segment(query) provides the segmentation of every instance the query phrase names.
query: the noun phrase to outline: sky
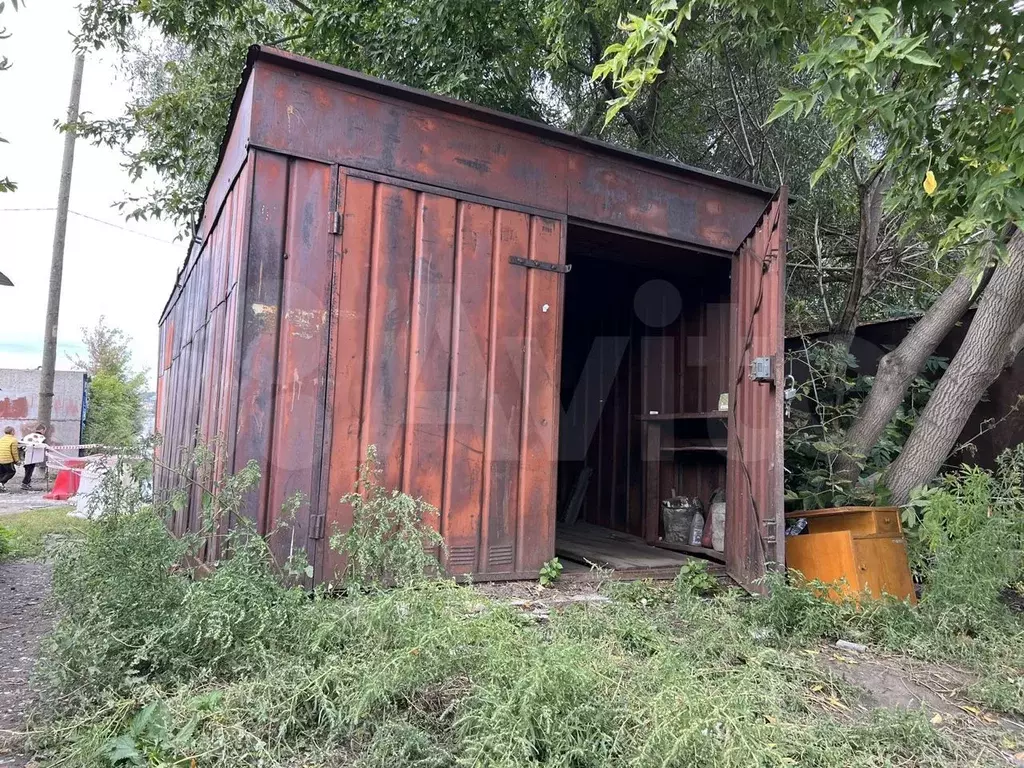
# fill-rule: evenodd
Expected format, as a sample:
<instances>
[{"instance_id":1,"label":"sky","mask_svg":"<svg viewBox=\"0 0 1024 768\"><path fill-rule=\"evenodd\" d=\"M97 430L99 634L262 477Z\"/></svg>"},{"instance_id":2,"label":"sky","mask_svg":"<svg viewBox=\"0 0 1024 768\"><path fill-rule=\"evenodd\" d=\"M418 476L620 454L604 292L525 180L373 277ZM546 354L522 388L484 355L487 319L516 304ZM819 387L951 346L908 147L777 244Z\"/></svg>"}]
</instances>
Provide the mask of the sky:
<instances>
[{"instance_id":1,"label":"sky","mask_svg":"<svg viewBox=\"0 0 1024 768\"><path fill-rule=\"evenodd\" d=\"M14 282L14 287L0 287L0 368L37 368L41 363L43 334L63 140L53 121L65 119L73 67L71 33L77 26L76 0L26 0L27 5L13 13L9 2L0 17L0 28L5 27L12 37L0 41L0 55L9 57L13 67L0 73L0 134L11 143L0 143L0 178L8 176L19 185L17 192L0 194L0 270ZM130 335L134 367L146 371L153 387L157 360L159 316L185 255L185 242L175 241L176 229L168 222L125 222L123 213L111 206L124 199L131 184L118 151L77 141L64 260L57 369L73 368L68 356L82 353L82 327L93 327L100 317ZM96 117L110 118L122 115L129 93L127 81L118 73L115 54L103 52L87 55L80 108Z\"/></svg>"}]
</instances>

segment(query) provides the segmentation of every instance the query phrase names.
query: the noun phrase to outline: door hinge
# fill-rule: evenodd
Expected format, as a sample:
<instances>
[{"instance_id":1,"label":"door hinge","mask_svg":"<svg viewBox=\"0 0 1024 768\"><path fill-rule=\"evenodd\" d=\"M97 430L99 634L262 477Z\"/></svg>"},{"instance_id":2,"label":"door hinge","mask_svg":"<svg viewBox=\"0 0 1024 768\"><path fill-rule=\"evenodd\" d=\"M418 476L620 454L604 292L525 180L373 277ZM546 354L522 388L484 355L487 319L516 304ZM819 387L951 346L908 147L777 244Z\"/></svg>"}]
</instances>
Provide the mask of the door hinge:
<instances>
[{"instance_id":1,"label":"door hinge","mask_svg":"<svg viewBox=\"0 0 1024 768\"><path fill-rule=\"evenodd\" d=\"M540 261L517 256L509 256L509 262L514 265L521 266L530 269L539 269L559 273L567 273L571 271L571 265L567 264L558 264Z\"/></svg>"},{"instance_id":2,"label":"door hinge","mask_svg":"<svg viewBox=\"0 0 1024 768\"><path fill-rule=\"evenodd\" d=\"M310 529L309 538L315 540L324 538L325 528L325 514L315 514L310 517Z\"/></svg>"},{"instance_id":3,"label":"door hinge","mask_svg":"<svg viewBox=\"0 0 1024 768\"><path fill-rule=\"evenodd\" d=\"M329 233L335 235L341 235L343 232L343 218L340 210L335 210L330 214Z\"/></svg>"}]
</instances>

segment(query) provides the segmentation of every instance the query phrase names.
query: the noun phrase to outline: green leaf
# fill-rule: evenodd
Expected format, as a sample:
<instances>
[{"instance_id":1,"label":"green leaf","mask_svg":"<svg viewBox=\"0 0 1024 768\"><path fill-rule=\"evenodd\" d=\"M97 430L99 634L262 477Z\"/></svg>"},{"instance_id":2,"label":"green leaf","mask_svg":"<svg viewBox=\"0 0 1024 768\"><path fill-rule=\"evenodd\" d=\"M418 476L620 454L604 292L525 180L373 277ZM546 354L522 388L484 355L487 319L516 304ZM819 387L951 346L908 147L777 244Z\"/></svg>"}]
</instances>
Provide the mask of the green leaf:
<instances>
[{"instance_id":1,"label":"green leaf","mask_svg":"<svg viewBox=\"0 0 1024 768\"><path fill-rule=\"evenodd\" d=\"M940 66L929 54L921 50L914 50L904 55L906 60L919 65L923 66L936 68Z\"/></svg>"},{"instance_id":2,"label":"green leaf","mask_svg":"<svg viewBox=\"0 0 1024 768\"><path fill-rule=\"evenodd\" d=\"M767 125L782 117L792 111L800 102L790 94L785 93L776 102L772 110L766 119L764 124Z\"/></svg>"},{"instance_id":3,"label":"green leaf","mask_svg":"<svg viewBox=\"0 0 1024 768\"><path fill-rule=\"evenodd\" d=\"M868 24L878 41L882 41L885 35L885 24L886 20L884 16L876 13L869 13L866 20Z\"/></svg>"},{"instance_id":4,"label":"green leaf","mask_svg":"<svg viewBox=\"0 0 1024 768\"><path fill-rule=\"evenodd\" d=\"M104 755L111 763L116 764L122 762L127 761L135 765L146 765L142 755L137 749L134 738L129 735L122 735L107 742L104 749Z\"/></svg>"}]
</instances>

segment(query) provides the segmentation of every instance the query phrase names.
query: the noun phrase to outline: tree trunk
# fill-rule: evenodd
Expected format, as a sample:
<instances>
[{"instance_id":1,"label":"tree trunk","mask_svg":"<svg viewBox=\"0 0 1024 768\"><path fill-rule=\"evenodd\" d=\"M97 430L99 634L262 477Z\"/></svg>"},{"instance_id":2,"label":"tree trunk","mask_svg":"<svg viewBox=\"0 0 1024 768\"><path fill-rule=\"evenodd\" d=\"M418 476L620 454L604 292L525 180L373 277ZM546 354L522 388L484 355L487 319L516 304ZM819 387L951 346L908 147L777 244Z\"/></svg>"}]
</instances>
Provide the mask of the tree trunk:
<instances>
[{"instance_id":1,"label":"tree trunk","mask_svg":"<svg viewBox=\"0 0 1024 768\"><path fill-rule=\"evenodd\" d=\"M913 488L930 481L940 469L981 397L1003 369L1018 330L1024 323L1024 235L1017 229L1011 238L1007 262L997 266L961 347L944 373L897 460L888 468L885 479L895 504L906 504Z\"/></svg>"},{"instance_id":2,"label":"tree trunk","mask_svg":"<svg viewBox=\"0 0 1024 768\"><path fill-rule=\"evenodd\" d=\"M878 237L883 214L883 200L891 184L891 175L881 170L860 188L860 217L856 257L850 283L842 309L829 333L828 341L844 352L849 351L858 325L867 285L871 282L871 274L875 268L874 261L878 247ZM841 359L838 363L839 373L845 373L845 365Z\"/></svg>"},{"instance_id":3,"label":"tree trunk","mask_svg":"<svg viewBox=\"0 0 1024 768\"><path fill-rule=\"evenodd\" d=\"M923 368L928 358L961 318L968 308L974 293L974 283L971 270L966 269L960 273L912 328L897 347L882 357L879 363L873 384L845 437L845 454L838 459L837 468L842 477L852 481L859 475L858 458L864 456L878 441L902 402L910 384Z\"/></svg>"},{"instance_id":4,"label":"tree trunk","mask_svg":"<svg viewBox=\"0 0 1024 768\"><path fill-rule=\"evenodd\" d=\"M1014 332L1011 339L1007 355L1003 365L1004 369L1012 367L1015 363L1017 357L1024 348L1024 324Z\"/></svg>"}]
</instances>

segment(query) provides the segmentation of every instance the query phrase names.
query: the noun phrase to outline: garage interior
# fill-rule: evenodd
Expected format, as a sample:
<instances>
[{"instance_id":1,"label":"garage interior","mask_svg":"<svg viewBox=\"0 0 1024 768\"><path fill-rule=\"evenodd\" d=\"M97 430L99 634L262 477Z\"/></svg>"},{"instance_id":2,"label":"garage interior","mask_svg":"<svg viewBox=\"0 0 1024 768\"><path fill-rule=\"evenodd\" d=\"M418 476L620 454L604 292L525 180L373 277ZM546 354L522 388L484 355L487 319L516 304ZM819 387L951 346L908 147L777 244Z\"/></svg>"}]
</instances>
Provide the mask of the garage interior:
<instances>
[{"instance_id":1,"label":"garage interior","mask_svg":"<svg viewBox=\"0 0 1024 768\"><path fill-rule=\"evenodd\" d=\"M660 512L661 500L675 496L698 497L707 513L712 495L726 485L727 410L719 410L721 396L728 391L730 260L668 244L572 224L568 228L564 308L562 335L556 553L570 568L599 566L624 574L674 575L690 554L723 563L725 553L666 539Z\"/></svg>"}]
</instances>

